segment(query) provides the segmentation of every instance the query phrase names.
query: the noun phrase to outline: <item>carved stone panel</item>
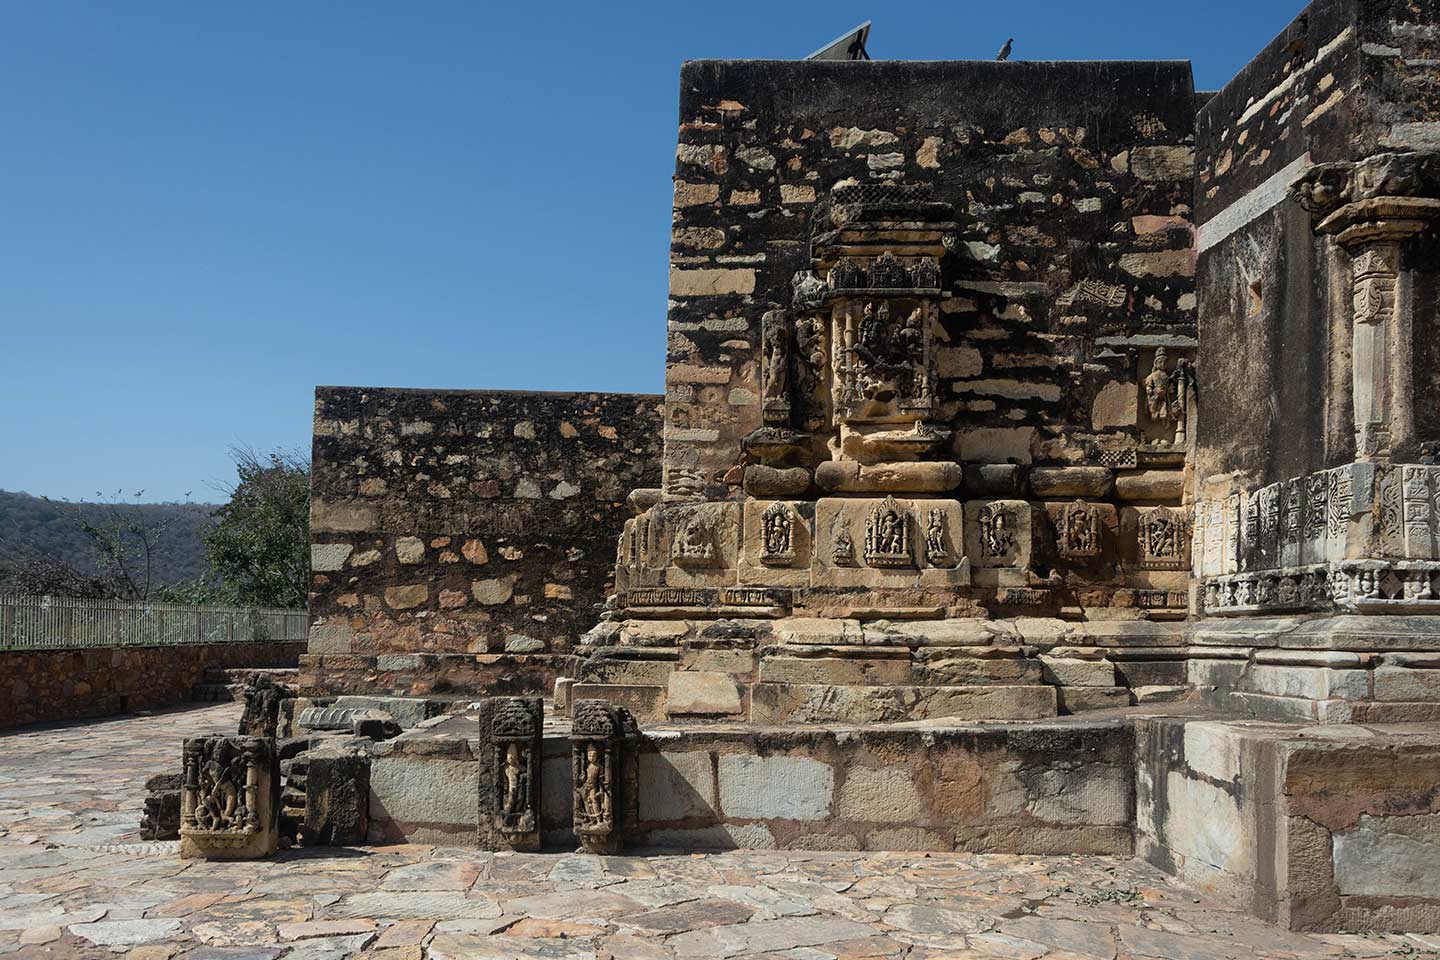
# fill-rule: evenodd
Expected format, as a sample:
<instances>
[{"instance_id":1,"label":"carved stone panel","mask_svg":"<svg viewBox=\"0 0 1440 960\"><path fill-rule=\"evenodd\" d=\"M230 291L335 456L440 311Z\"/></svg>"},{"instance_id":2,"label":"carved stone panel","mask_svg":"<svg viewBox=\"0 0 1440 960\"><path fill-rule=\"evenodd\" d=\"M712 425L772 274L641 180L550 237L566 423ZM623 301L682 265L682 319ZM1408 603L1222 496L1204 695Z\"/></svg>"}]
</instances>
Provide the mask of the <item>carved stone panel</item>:
<instances>
[{"instance_id":1,"label":"carved stone panel","mask_svg":"<svg viewBox=\"0 0 1440 960\"><path fill-rule=\"evenodd\" d=\"M543 702L540 697L492 697L483 701L480 711L479 841L484 849L538 850L540 846L540 815Z\"/></svg>"},{"instance_id":2,"label":"carved stone panel","mask_svg":"<svg viewBox=\"0 0 1440 960\"><path fill-rule=\"evenodd\" d=\"M1418 559L1433 559L1440 556L1437 546L1440 535L1437 522L1440 518L1440 469L1431 466L1407 465L1400 468L1401 508L1403 525L1404 557Z\"/></svg>"},{"instance_id":3,"label":"carved stone panel","mask_svg":"<svg viewBox=\"0 0 1440 960\"><path fill-rule=\"evenodd\" d=\"M582 699L572 705L571 745L573 796L573 827L584 852L604 854L616 852L621 847L634 786L627 765L627 746L633 735L633 722L625 711L602 700Z\"/></svg>"},{"instance_id":4,"label":"carved stone panel","mask_svg":"<svg viewBox=\"0 0 1440 960\"><path fill-rule=\"evenodd\" d=\"M651 548L656 557L664 557L664 586L719 586L735 584L740 552L741 505L737 503L707 503L703 504L663 504L651 510L649 515Z\"/></svg>"},{"instance_id":5,"label":"carved stone panel","mask_svg":"<svg viewBox=\"0 0 1440 960\"><path fill-rule=\"evenodd\" d=\"M280 780L275 741L269 738L212 736L186 739L183 750L183 775L181 795L181 856L185 858L224 859L255 859L273 855L278 848L279 790Z\"/></svg>"},{"instance_id":6,"label":"carved stone panel","mask_svg":"<svg viewBox=\"0 0 1440 960\"><path fill-rule=\"evenodd\" d=\"M914 520L908 509L890 497L872 508L866 517L862 557L867 567L914 567L915 559L911 540Z\"/></svg>"},{"instance_id":7,"label":"carved stone panel","mask_svg":"<svg viewBox=\"0 0 1440 960\"><path fill-rule=\"evenodd\" d=\"M972 564L978 567L1008 567L1025 568L1029 566L1032 553L1032 526L1030 505L1024 500L997 500L966 503L967 551Z\"/></svg>"},{"instance_id":8,"label":"carved stone panel","mask_svg":"<svg viewBox=\"0 0 1440 960\"><path fill-rule=\"evenodd\" d=\"M1063 507L1056 518L1056 541L1059 555L1067 559L1089 560L1099 556L1102 550L1102 537L1103 527L1099 505L1078 500Z\"/></svg>"},{"instance_id":9,"label":"carved stone panel","mask_svg":"<svg viewBox=\"0 0 1440 960\"><path fill-rule=\"evenodd\" d=\"M966 524L961 504L953 500L900 499L888 497L880 499L823 498L816 505L814 532L816 538L811 557L811 583L816 587L876 587L905 588L918 586L953 587L970 583L964 535Z\"/></svg>"},{"instance_id":10,"label":"carved stone panel","mask_svg":"<svg viewBox=\"0 0 1440 960\"><path fill-rule=\"evenodd\" d=\"M796 587L809 585L813 533L811 529L814 512L813 503L782 501L749 500L745 502L739 577L741 583Z\"/></svg>"},{"instance_id":11,"label":"carved stone panel","mask_svg":"<svg viewBox=\"0 0 1440 960\"><path fill-rule=\"evenodd\" d=\"M1157 507L1140 510L1137 524L1138 566L1146 570L1184 570L1190 568L1190 532L1185 513L1181 510L1167 507ZM1221 512L1217 508L1212 514L1219 517Z\"/></svg>"},{"instance_id":12,"label":"carved stone panel","mask_svg":"<svg viewBox=\"0 0 1440 960\"><path fill-rule=\"evenodd\" d=\"M855 296L834 301L831 306L832 401L836 425L871 423L909 423L929 419L935 404L934 327L938 322L938 307L934 301L923 298Z\"/></svg>"}]
</instances>

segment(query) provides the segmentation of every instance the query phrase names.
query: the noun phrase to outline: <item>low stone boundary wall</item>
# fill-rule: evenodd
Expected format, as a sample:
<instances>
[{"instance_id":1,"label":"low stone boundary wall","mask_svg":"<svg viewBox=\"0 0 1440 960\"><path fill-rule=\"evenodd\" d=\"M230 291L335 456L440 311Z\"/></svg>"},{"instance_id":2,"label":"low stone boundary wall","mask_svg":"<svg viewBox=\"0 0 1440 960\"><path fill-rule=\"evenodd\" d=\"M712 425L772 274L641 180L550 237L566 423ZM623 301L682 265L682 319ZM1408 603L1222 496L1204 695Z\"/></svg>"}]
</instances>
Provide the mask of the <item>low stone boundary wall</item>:
<instances>
[{"instance_id":1,"label":"low stone boundary wall","mask_svg":"<svg viewBox=\"0 0 1440 960\"><path fill-rule=\"evenodd\" d=\"M630 847L889 850L1131 855L1134 818L1133 733L1128 721L963 725L925 729L843 728L646 731L637 749L638 819L625 830ZM476 843L478 765L475 761L473 718L454 718L378 746L371 773L371 842ZM542 840L548 845L574 845L571 829L572 782L568 739L550 734L544 741L541 802Z\"/></svg>"},{"instance_id":2,"label":"low stone boundary wall","mask_svg":"<svg viewBox=\"0 0 1440 960\"><path fill-rule=\"evenodd\" d=\"M1137 854L1168 873L1271 922L1306 931L1440 931L1440 732L1432 726L1354 727L1176 719L1140 719L1137 724Z\"/></svg>"},{"instance_id":3,"label":"low stone boundary wall","mask_svg":"<svg viewBox=\"0 0 1440 960\"><path fill-rule=\"evenodd\" d=\"M66 650L0 651L0 729L41 722L77 719L172 706L190 700L193 686L202 682L206 668L269 667L294 667L305 647L304 641L282 642L193 644L153 646L102 647Z\"/></svg>"}]
</instances>

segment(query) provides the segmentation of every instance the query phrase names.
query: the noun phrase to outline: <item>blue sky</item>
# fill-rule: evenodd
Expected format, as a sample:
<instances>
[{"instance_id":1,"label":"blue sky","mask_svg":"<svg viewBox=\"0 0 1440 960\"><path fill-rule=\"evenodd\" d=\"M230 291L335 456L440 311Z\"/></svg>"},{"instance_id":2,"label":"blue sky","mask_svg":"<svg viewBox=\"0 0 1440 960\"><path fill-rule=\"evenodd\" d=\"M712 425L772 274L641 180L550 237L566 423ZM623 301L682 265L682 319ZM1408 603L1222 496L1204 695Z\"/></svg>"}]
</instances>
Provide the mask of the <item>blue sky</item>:
<instances>
[{"instance_id":1,"label":"blue sky","mask_svg":"<svg viewBox=\"0 0 1440 960\"><path fill-rule=\"evenodd\" d=\"M857 22L873 18L872 56L889 59L989 58L1013 34L1016 59L1192 59L1198 88L1219 88L1301 9L1300 1L1016 0L1000 3L717 2L660 4L420 2L96 2L0 0L0 117L5 117L0 186L0 488L68 498L145 489L145 499L215 499L230 473L228 447L307 447L314 384L659 391L679 64L688 58L798 58Z\"/></svg>"}]
</instances>

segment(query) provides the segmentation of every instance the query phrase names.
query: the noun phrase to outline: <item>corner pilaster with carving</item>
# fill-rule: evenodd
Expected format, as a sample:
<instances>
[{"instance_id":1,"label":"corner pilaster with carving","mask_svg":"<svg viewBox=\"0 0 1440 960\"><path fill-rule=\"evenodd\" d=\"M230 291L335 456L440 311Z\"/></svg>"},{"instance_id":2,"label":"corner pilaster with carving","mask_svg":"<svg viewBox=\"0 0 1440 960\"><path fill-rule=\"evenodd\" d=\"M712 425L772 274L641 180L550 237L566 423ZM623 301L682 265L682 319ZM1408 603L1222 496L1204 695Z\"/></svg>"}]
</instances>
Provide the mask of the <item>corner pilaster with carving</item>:
<instances>
[{"instance_id":1,"label":"corner pilaster with carving","mask_svg":"<svg viewBox=\"0 0 1440 960\"><path fill-rule=\"evenodd\" d=\"M1435 199L1435 157L1426 154L1386 152L1355 163L1321 164L1292 185L1292 196L1316 217L1315 232L1332 238L1351 258L1352 325L1351 371L1356 457L1361 462L1388 462L1395 447L1415 440L1415 414L1412 395L1413 359L1409 338L1409 320L1401 274L1402 250L1407 240L1427 230L1440 215L1440 199Z\"/></svg>"}]
</instances>

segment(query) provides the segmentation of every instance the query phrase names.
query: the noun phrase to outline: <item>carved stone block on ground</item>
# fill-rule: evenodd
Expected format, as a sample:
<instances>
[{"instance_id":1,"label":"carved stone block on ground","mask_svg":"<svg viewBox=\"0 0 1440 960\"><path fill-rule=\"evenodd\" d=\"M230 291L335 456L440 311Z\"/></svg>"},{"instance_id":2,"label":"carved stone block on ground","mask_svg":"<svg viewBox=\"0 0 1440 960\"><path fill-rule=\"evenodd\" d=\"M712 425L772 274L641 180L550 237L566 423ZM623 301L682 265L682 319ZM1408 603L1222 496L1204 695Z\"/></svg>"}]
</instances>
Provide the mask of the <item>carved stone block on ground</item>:
<instances>
[{"instance_id":1,"label":"carved stone block on ground","mask_svg":"<svg viewBox=\"0 0 1440 960\"><path fill-rule=\"evenodd\" d=\"M212 859L255 859L273 855L278 848L279 766L274 741L265 737L199 737L185 741L180 833L182 857Z\"/></svg>"}]
</instances>

